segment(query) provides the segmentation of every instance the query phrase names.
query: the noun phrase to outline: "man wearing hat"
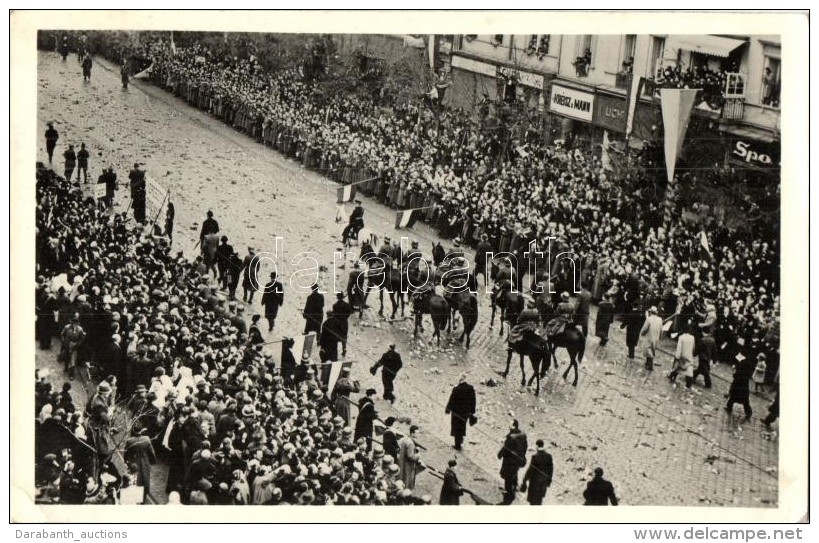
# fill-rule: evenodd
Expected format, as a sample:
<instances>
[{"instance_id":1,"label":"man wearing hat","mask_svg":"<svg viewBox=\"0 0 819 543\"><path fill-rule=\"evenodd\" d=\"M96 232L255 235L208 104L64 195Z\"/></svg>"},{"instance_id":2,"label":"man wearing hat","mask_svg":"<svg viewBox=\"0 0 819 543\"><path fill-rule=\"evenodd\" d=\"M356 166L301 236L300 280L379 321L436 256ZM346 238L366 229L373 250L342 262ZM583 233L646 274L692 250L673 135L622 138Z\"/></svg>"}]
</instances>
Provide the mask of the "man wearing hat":
<instances>
[{"instance_id":1,"label":"man wearing hat","mask_svg":"<svg viewBox=\"0 0 819 543\"><path fill-rule=\"evenodd\" d=\"M278 281L276 271L270 273L270 280L265 286L261 301L265 311L265 317L268 321L269 325L269 332L273 330L279 309L283 304L284 291L282 283ZM253 292L251 290L248 302L252 303Z\"/></svg>"},{"instance_id":2,"label":"man wearing hat","mask_svg":"<svg viewBox=\"0 0 819 543\"><path fill-rule=\"evenodd\" d=\"M385 265L389 266L391 261L392 246L391 245L391 238L388 236L384 236L382 244L378 251L377 256L381 258L385 264Z\"/></svg>"},{"instance_id":3,"label":"man wearing hat","mask_svg":"<svg viewBox=\"0 0 819 543\"><path fill-rule=\"evenodd\" d=\"M141 223L145 220L146 214L146 187L145 172L141 170L139 164L135 163L133 168L129 173L130 186L133 212L135 221Z\"/></svg>"},{"instance_id":4,"label":"man wearing hat","mask_svg":"<svg viewBox=\"0 0 819 543\"><path fill-rule=\"evenodd\" d=\"M376 364L370 368L371 375L375 375L378 369L382 367L382 383L384 387L384 399L389 401L394 404L396 398L394 394L394 381L398 373L403 365L400 354L396 352L396 348L395 344L390 344L387 352L385 352Z\"/></svg>"},{"instance_id":5,"label":"man wearing hat","mask_svg":"<svg viewBox=\"0 0 819 543\"><path fill-rule=\"evenodd\" d=\"M597 467L594 471L594 476L592 480L587 483L587 487L583 493L585 501L584 505L595 506L607 506L610 502L612 506L618 506L618 500L615 494L613 485L608 481L603 478L603 468Z\"/></svg>"},{"instance_id":6,"label":"man wearing hat","mask_svg":"<svg viewBox=\"0 0 819 543\"><path fill-rule=\"evenodd\" d=\"M80 350L86 337L86 333L80 325L78 313L73 313L70 318L70 322L65 326L61 332L62 350L60 355L63 359L65 364L65 371L69 374L69 378L73 381L75 371L77 364Z\"/></svg>"},{"instance_id":7,"label":"man wearing hat","mask_svg":"<svg viewBox=\"0 0 819 543\"><path fill-rule=\"evenodd\" d=\"M353 311L353 307L345 299L345 295L342 291L336 294L337 300L333 305L332 310L333 314L338 320L338 333L342 346L342 356L346 356L346 351L348 332L349 329L348 320Z\"/></svg>"},{"instance_id":8,"label":"man wearing hat","mask_svg":"<svg viewBox=\"0 0 819 543\"><path fill-rule=\"evenodd\" d=\"M105 184L105 203L108 208L113 207L114 194L117 187L117 176L114 170L113 166L108 166L98 178L98 184Z\"/></svg>"},{"instance_id":9,"label":"man wearing hat","mask_svg":"<svg viewBox=\"0 0 819 543\"><path fill-rule=\"evenodd\" d=\"M303 318L305 318L305 325L303 334L307 334L313 332L320 334L324 313L324 296L319 290L318 284L313 284L311 288L311 293L308 295L303 312Z\"/></svg>"},{"instance_id":10,"label":"man wearing hat","mask_svg":"<svg viewBox=\"0 0 819 543\"><path fill-rule=\"evenodd\" d=\"M448 461L448 466L444 474L439 503L441 505L460 505L460 498L464 493L454 469L457 465L457 460L453 458Z\"/></svg>"},{"instance_id":11,"label":"man wearing hat","mask_svg":"<svg viewBox=\"0 0 819 543\"><path fill-rule=\"evenodd\" d=\"M350 406L352 402L350 399L350 394L359 392L359 388L350 378L350 367L343 367L341 371L341 375L334 386L331 397L336 415L342 418L345 425L351 425L351 413Z\"/></svg>"},{"instance_id":12,"label":"man wearing hat","mask_svg":"<svg viewBox=\"0 0 819 543\"><path fill-rule=\"evenodd\" d=\"M461 450L464 437L465 437L468 421L474 424L476 408L476 395L474 387L466 382L466 374L461 374L459 380L459 384L452 389L448 402L445 409L445 414L451 414L451 434L454 438L454 449Z\"/></svg>"},{"instance_id":13,"label":"man wearing hat","mask_svg":"<svg viewBox=\"0 0 819 543\"><path fill-rule=\"evenodd\" d=\"M355 206L349 217L348 225L343 229L342 236L342 243L346 246L350 238L354 238L357 239L358 233L364 226L363 218L364 212L361 200L355 200Z\"/></svg>"},{"instance_id":14,"label":"man wearing hat","mask_svg":"<svg viewBox=\"0 0 819 543\"><path fill-rule=\"evenodd\" d=\"M646 358L645 367L646 371L652 371L654 367L653 361L656 355L662 331L663 322L661 317L657 313L657 308L653 306L648 309L646 320L639 334L646 337L647 342L645 346L645 354Z\"/></svg>"},{"instance_id":15,"label":"man wearing hat","mask_svg":"<svg viewBox=\"0 0 819 543\"><path fill-rule=\"evenodd\" d=\"M137 434L128 438L125 445L124 459L126 463L135 463L138 467L138 479L136 483L139 486L143 486L146 494L150 493L151 479L151 465L156 463L156 455L150 439L146 434L148 430L144 427L139 430Z\"/></svg>"},{"instance_id":16,"label":"man wearing hat","mask_svg":"<svg viewBox=\"0 0 819 543\"><path fill-rule=\"evenodd\" d=\"M606 345L608 341L609 331L610 327L614 320L615 312L614 305L611 300L611 296L609 293L605 293L602 300L599 305L595 322L595 335L600 338L600 346Z\"/></svg>"},{"instance_id":17,"label":"man wearing hat","mask_svg":"<svg viewBox=\"0 0 819 543\"><path fill-rule=\"evenodd\" d=\"M370 388L366 390L366 395L359 400L358 405L358 415L356 419L354 441L362 437L366 438L367 442L367 451L371 450L372 444L372 437L374 426L374 421L378 416L375 407L374 400L377 394L375 389Z\"/></svg>"},{"instance_id":18,"label":"man wearing hat","mask_svg":"<svg viewBox=\"0 0 819 543\"><path fill-rule=\"evenodd\" d=\"M739 337L737 340L739 351L735 359L734 372L731 384L729 389L728 400L724 409L730 414L732 413L733 405L738 403L742 405L744 409L746 421L751 419L752 415L752 410L750 402L750 382L756 366L756 360L751 357L746 345L751 340L751 334L747 331L744 335Z\"/></svg>"},{"instance_id":19,"label":"man wearing hat","mask_svg":"<svg viewBox=\"0 0 819 543\"><path fill-rule=\"evenodd\" d=\"M349 273L346 291L351 309L359 311L359 317L363 317L364 301L364 290L366 286L366 277L361 269L359 262L357 260L354 264L354 269Z\"/></svg>"},{"instance_id":20,"label":"man wearing hat","mask_svg":"<svg viewBox=\"0 0 819 543\"><path fill-rule=\"evenodd\" d=\"M65 160L64 165L64 176L66 181L70 182L73 175L73 172L76 166L76 155L73 144L69 144L68 149L64 152L63 156Z\"/></svg>"},{"instance_id":21,"label":"man wearing hat","mask_svg":"<svg viewBox=\"0 0 819 543\"><path fill-rule=\"evenodd\" d=\"M234 252L233 246L228 243L228 237L223 235L220 239L220 245L216 248L215 259L220 283L223 289L228 289L228 274L226 273L228 268L231 256Z\"/></svg>"},{"instance_id":22,"label":"man wearing hat","mask_svg":"<svg viewBox=\"0 0 819 543\"><path fill-rule=\"evenodd\" d=\"M398 438L393 427L393 426L396 421L395 417L389 416L384 420L385 430L382 436L382 442L385 454L397 459L399 452Z\"/></svg>"},{"instance_id":23,"label":"man wearing hat","mask_svg":"<svg viewBox=\"0 0 819 543\"><path fill-rule=\"evenodd\" d=\"M477 279L477 275L483 275L485 288L488 284L488 280L486 258L492 247L488 240L488 237L486 233L482 233L478 244L476 250L474 262L474 274Z\"/></svg>"},{"instance_id":24,"label":"man wearing hat","mask_svg":"<svg viewBox=\"0 0 819 543\"><path fill-rule=\"evenodd\" d=\"M45 133L46 147L47 152L50 166L53 160L53 153L60 135L58 133L54 127L53 122L47 122L47 129Z\"/></svg>"},{"instance_id":25,"label":"man wearing hat","mask_svg":"<svg viewBox=\"0 0 819 543\"><path fill-rule=\"evenodd\" d=\"M518 486L518 472L520 468L525 467L526 463L526 454L528 447L527 437L525 433L520 430L518 420L513 420L511 424L510 430L505 439L502 449L498 452L497 457L502 460L502 464L500 474L505 483L503 500L502 505L511 505L514 501Z\"/></svg>"},{"instance_id":26,"label":"man wearing hat","mask_svg":"<svg viewBox=\"0 0 819 543\"><path fill-rule=\"evenodd\" d=\"M410 490L414 489L416 476L419 472L422 465L420 457L415 440L418 428L416 425L411 425L409 431L409 435L405 435L398 441L399 448L398 463L400 467L401 477L405 487Z\"/></svg>"},{"instance_id":27,"label":"man wearing hat","mask_svg":"<svg viewBox=\"0 0 819 543\"><path fill-rule=\"evenodd\" d=\"M551 455L545 451L545 442L541 439L537 439L536 444L537 450L530 460L529 467L525 473L521 487L521 492L527 492L527 485L528 489L527 500L530 505L541 505L548 489L552 482L553 472L553 460Z\"/></svg>"}]
</instances>

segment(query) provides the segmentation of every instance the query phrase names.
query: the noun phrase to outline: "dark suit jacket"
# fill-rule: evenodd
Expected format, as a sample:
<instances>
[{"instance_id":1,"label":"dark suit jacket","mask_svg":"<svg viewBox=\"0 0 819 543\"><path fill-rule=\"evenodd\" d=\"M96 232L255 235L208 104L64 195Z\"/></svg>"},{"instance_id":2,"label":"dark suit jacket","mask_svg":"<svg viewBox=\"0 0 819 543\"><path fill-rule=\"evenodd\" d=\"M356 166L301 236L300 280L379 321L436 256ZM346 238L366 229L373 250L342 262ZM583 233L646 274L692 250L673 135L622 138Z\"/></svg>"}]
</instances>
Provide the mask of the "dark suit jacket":
<instances>
[{"instance_id":1,"label":"dark suit jacket","mask_svg":"<svg viewBox=\"0 0 819 543\"><path fill-rule=\"evenodd\" d=\"M538 450L532 457L528 468L524 476L524 482L528 482L529 488L529 492L542 498L551 484L553 475L553 460L550 454L542 450Z\"/></svg>"}]
</instances>

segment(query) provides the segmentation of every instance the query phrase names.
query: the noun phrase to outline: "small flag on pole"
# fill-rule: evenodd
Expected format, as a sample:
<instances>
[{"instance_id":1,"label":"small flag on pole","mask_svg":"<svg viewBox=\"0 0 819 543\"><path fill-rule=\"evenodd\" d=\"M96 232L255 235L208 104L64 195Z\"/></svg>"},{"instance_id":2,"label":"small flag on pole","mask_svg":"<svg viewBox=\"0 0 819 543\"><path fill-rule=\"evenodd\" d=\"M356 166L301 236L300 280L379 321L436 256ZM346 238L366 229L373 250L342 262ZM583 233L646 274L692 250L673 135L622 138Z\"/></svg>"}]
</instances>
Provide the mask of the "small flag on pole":
<instances>
[{"instance_id":1,"label":"small flag on pole","mask_svg":"<svg viewBox=\"0 0 819 543\"><path fill-rule=\"evenodd\" d=\"M349 202L354 200L356 195L356 185L345 185L347 186L342 186L337 189L337 203L342 203Z\"/></svg>"},{"instance_id":2,"label":"small flag on pole","mask_svg":"<svg viewBox=\"0 0 819 543\"><path fill-rule=\"evenodd\" d=\"M343 368L351 368L352 364L352 361L334 361L328 366L324 366L324 368L329 368L329 374L326 381L327 385L327 394L331 395L337 381Z\"/></svg>"},{"instance_id":3,"label":"small flag on pole","mask_svg":"<svg viewBox=\"0 0 819 543\"><path fill-rule=\"evenodd\" d=\"M406 228L411 228L418 218L418 209L410 209L408 210L398 211L396 215L395 229Z\"/></svg>"},{"instance_id":4,"label":"small flag on pole","mask_svg":"<svg viewBox=\"0 0 819 543\"><path fill-rule=\"evenodd\" d=\"M699 234L699 238L701 249L701 259L710 261L712 258L712 254L709 245L706 232L702 229Z\"/></svg>"}]
</instances>

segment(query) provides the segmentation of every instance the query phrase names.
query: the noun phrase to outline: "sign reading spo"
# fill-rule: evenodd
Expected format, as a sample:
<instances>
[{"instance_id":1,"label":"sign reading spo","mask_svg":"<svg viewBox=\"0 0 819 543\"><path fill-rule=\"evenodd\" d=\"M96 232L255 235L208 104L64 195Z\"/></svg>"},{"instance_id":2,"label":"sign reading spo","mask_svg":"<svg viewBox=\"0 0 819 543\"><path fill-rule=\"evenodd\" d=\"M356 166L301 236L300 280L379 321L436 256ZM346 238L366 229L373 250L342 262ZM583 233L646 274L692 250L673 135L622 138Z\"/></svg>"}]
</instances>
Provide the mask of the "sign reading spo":
<instances>
[{"instance_id":1,"label":"sign reading spo","mask_svg":"<svg viewBox=\"0 0 819 543\"><path fill-rule=\"evenodd\" d=\"M587 122L592 122L594 111L593 109L595 96L593 94L553 84L550 103L550 110L556 113Z\"/></svg>"}]
</instances>

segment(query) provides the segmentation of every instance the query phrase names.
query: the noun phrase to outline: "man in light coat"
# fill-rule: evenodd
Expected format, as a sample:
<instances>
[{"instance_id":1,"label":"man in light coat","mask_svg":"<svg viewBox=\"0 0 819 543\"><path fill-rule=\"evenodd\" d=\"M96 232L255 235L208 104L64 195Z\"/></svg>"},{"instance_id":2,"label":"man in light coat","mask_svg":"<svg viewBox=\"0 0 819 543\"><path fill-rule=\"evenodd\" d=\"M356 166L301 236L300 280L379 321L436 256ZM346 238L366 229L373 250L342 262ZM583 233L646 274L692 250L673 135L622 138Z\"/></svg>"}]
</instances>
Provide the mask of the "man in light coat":
<instances>
[{"instance_id":1,"label":"man in light coat","mask_svg":"<svg viewBox=\"0 0 819 543\"><path fill-rule=\"evenodd\" d=\"M398 442L399 448L399 453L398 462L401 474L401 478L406 489L413 490L415 486L415 478L419 471L419 466L421 465L420 456L415 441L418 426L411 425L409 434L402 437Z\"/></svg>"},{"instance_id":2,"label":"man in light coat","mask_svg":"<svg viewBox=\"0 0 819 543\"><path fill-rule=\"evenodd\" d=\"M662 331L663 322L657 313L657 308L653 305L648 311L646 320L641 330L640 335L646 337L647 343L645 346L645 354L646 358L645 367L647 371L653 371L654 367L653 362L657 352Z\"/></svg>"}]
</instances>

